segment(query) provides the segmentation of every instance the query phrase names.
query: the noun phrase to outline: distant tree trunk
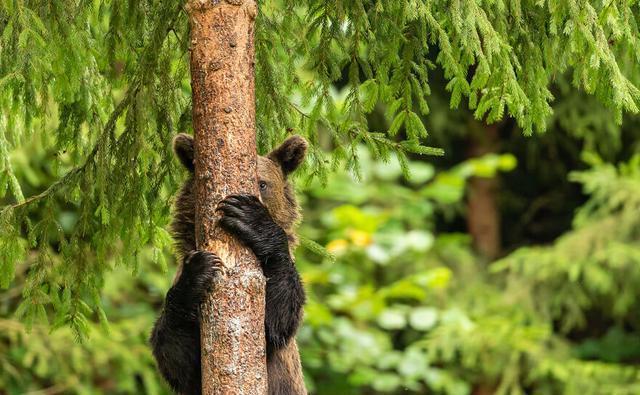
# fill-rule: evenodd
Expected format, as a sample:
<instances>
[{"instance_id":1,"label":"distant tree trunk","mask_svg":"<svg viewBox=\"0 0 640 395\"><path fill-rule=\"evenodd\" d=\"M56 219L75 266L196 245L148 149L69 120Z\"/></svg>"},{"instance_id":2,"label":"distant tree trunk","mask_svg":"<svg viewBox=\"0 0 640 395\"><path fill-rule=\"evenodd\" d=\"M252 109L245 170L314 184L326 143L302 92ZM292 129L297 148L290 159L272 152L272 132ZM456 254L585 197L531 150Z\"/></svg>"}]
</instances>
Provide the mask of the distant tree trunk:
<instances>
[{"instance_id":1,"label":"distant tree trunk","mask_svg":"<svg viewBox=\"0 0 640 395\"><path fill-rule=\"evenodd\" d=\"M219 278L201 311L202 394L267 394L267 380L264 321L265 280L255 256L232 237L215 226L219 215L215 212L216 205L227 195L238 193L258 194L255 124L254 60L254 24L257 8L254 0L190 0L187 6L191 30L191 67L193 98L193 121L195 136L196 237L198 248L216 253L226 265L226 276Z\"/></svg>"},{"instance_id":2,"label":"distant tree trunk","mask_svg":"<svg viewBox=\"0 0 640 395\"><path fill-rule=\"evenodd\" d=\"M474 387L472 391L472 395L491 395L495 393L496 391L494 386L486 384L479 384L475 386Z\"/></svg>"},{"instance_id":3,"label":"distant tree trunk","mask_svg":"<svg viewBox=\"0 0 640 395\"><path fill-rule=\"evenodd\" d=\"M501 241L500 214L497 201L499 183L497 178L472 177L469 181L469 185L467 205L467 218L468 230L472 238L476 250L486 258L493 259L499 256L501 249ZM496 152L498 139L498 124L487 125L473 120L469 128L470 135L468 157L478 157L489 153Z\"/></svg>"}]
</instances>

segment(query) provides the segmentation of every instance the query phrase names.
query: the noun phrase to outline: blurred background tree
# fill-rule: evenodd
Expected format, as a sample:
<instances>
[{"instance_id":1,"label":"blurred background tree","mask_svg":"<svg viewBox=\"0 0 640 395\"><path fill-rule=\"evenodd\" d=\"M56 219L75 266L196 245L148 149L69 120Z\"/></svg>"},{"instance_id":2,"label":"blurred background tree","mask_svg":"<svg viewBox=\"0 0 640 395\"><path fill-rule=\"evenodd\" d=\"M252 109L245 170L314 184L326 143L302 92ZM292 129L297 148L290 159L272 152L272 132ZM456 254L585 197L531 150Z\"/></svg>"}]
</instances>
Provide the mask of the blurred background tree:
<instances>
[{"instance_id":1,"label":"blurred background tree","mask_svg":"<svg viewBox=\"0 0 640 395\"><path fill-rule=\"evenodd\" d=\"M297 257L310 297L299 339L309 389L316 394L639 394L640 329L638 320L640 268L640 169L638 120L640 35L637 27L638 5L632 2L563 1L481 2L376 1L294 2L261 0L256 37L258 138L263 152L291 133L303 134L313 144L303 175L297 180L305 215ZM175 270L168 225L171 197L183 176L169 151L172 135L191 128L187 18L180 2L50 2L0 1L0 312L0 393L57 394L168 393L153 367L147 336Z\"/></svg>"}]
</instances>

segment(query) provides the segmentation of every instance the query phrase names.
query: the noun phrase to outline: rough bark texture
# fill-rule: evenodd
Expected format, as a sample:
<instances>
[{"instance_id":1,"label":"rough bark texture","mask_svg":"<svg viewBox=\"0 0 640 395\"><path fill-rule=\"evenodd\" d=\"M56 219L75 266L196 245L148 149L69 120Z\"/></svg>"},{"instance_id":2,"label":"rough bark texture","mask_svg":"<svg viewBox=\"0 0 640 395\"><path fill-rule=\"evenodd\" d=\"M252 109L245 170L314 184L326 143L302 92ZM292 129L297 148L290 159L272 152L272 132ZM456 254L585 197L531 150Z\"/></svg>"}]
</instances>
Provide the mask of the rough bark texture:
<instances>
[{"instance_id":1,"label":"rough bark texture","mask_svg":"<svg viewBox=\"0 0 640 395\"><path fill-rule=\"evenodd\" d=\"M193 118L195 141L196 240L198 248L210 251L218 255L225 264L227 275L215 281L214 288L201 310L202 394L267 394L267 379L264 325L265 280L255 256L233 238L216 227L217 217L216 206L220 200L230 194L247 193L258 195L255 125L254 58L254 22L257 8L254 0L192 0L187 5L191 28L191 66L193 97Z\"/></svg>"},{"instance_id":2,"label":"rough bark texture","mask_svg":"<svg viewBox=\"0 0 640 395\"><path fill-rule=\"evenodd\" d=\"M497 178L472 177L469 181L468 199L467 203L468 213L467 220L469 232L477 251L488 259L493 259L499 256L501 248L500 214L497 201L499 182ZM496 152L498 139L498 124L486 125L473 121L470 127L469 157L478 157L489 153Z\"/></svg>"}]
</instances>

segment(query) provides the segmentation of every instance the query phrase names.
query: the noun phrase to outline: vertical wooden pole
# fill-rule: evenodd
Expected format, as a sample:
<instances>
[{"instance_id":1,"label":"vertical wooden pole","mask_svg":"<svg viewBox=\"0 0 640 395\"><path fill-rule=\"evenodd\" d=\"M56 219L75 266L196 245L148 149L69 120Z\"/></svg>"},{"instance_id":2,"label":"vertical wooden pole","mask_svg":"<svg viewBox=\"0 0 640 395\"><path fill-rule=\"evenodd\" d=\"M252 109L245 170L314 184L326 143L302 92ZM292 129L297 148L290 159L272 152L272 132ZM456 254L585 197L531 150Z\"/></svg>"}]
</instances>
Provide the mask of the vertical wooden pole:
<instances>
[{"instance_id":1,"label":"vertical wooden pole","mask_svg":"<svg viewBox=\"0 0 640 395\"><path fill-rule=\"evenodd\" d=\"M199 248L216 253L226 265L226 275L217 280L201 311L202 394L267 394L267 378L264 327L265 279L253 254L216 226L217 219L216 206L227 195L241 193L258 195L255 123L254 58L254 24L257 8L255 0L190 0L187 5L191 30L191 72L193 96L193 121L195 136L196 241Z\"/></svg>"}]
</instances>

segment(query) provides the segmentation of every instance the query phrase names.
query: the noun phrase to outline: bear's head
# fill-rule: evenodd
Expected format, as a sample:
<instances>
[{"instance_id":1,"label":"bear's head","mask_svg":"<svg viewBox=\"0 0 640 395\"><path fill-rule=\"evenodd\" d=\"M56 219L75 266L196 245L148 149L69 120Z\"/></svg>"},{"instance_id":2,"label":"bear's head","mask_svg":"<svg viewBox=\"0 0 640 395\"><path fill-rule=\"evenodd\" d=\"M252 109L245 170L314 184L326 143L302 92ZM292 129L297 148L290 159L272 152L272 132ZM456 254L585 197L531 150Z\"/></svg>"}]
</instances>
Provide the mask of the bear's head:
<instances>
[{"instance_id":1,"label":"bear's head","mask_svg":"<svg viewBox=\"0 0 640 395\"><path fill-rule=\"evenodd\" d=\"M287 139L278 147L265 156L258 156L258 172L260 195L262 201L268 210L275 222L281 226L294 242L294 228L299 218L299 209L293 188L288 179L289 175L298 168L304 159L307 148L307 142L301 136L292 136ZM176 154L181 163L192 173L194 172L194 150L193 137L189 135L180 133L174 139L173 146ZM191 180L187 184L187 188L192 189ZM193 207L191 202L191 212Z\"/></svg>"}]
</instances>

